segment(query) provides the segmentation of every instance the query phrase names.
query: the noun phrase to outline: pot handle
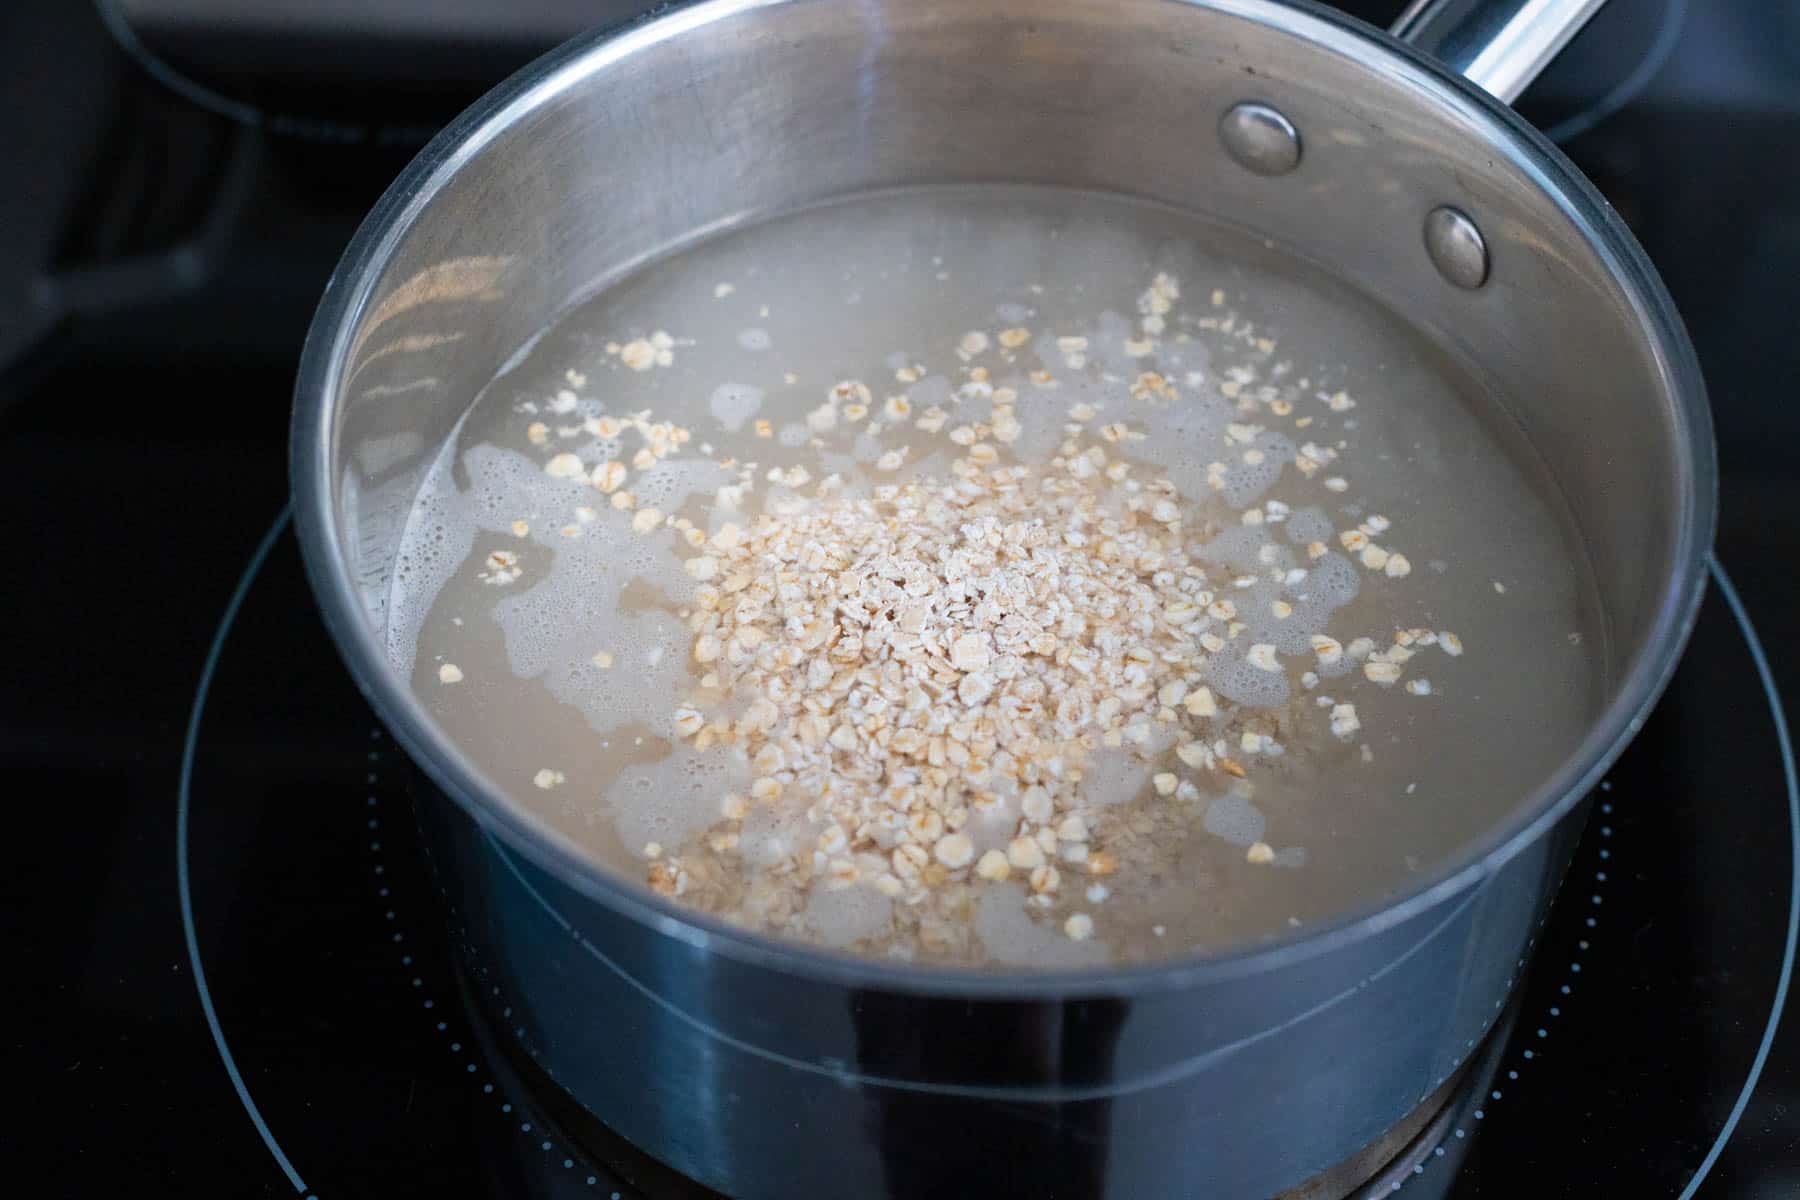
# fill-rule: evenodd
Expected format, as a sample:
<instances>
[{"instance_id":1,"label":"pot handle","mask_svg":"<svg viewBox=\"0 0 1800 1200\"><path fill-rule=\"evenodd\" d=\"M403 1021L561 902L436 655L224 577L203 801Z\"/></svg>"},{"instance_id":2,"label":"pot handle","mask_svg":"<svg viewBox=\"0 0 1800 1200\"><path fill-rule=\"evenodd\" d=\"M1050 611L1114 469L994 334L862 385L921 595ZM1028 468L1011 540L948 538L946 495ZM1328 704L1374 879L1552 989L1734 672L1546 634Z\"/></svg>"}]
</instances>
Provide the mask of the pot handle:
<instances>
[{"instance_id":1,"label":"pot handle","mask_svg":"<svg viewBox=\"0 0 1800 1200\"><path fill-rule=\"evenodd\" d=\"M1502 101L1511 104L1588 21L1606 0L1413 0L1389 29L1396 38L1432 55Z\"/></svg>"}]
</instances>

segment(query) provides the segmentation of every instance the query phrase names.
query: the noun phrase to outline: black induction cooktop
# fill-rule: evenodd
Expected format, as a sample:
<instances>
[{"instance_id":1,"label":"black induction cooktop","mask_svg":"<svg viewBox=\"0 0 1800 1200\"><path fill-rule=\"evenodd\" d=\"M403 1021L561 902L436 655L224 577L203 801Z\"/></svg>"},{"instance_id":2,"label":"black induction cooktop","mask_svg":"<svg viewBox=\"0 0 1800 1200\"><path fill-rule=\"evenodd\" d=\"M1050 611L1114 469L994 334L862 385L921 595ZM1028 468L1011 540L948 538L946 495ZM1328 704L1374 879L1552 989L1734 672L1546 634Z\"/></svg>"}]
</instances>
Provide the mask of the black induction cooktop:
<instances>
[{"instance_id":1,"label":"black induction cooktop","mask_svg":"<svg viewBox=\"0 0 1800 1200\"><path fill-rule=\"evenodd\" d=\"M147 73L82 6L24 4L10 15L11 112L31 118L45 175L10 205L42 202L48 249L26 276L41 307L0 325L0 469L12 531L0 623L11 635L0 698L0 755L11 834L0 896L10 1117L0 1127L0 1160L31 1195L699 1197L705 1193L595 1129L510 1053L507 1031L480 1024L444 938L414 834L408 770L341 669L308 596L284 513L287 395L308 309L355 221L411 151L406 137L272 129L212 110ZM1800 116L1776 81L1800 79L1800 44L1772 5L1648 0L1621 6L1654 18L1592 51L1589 73L1526 111L1571 136L1568 146L1644 239L1692 328L1715 400L1722 474L1721 566L1676 682L1597 796L1593 819L1503 1034L1437 1123L1369 1188L1409 1196L1773 1197L1800 1194L1800 1002L1792 996L1800 815L1776 691L1800 689L1800 616L1789 567L1800 544L1800 409L1789 397L1800 359L1791 328L1800 265ZM76 162L54 188L57 152Z\"/></svg>"}]
</instances>

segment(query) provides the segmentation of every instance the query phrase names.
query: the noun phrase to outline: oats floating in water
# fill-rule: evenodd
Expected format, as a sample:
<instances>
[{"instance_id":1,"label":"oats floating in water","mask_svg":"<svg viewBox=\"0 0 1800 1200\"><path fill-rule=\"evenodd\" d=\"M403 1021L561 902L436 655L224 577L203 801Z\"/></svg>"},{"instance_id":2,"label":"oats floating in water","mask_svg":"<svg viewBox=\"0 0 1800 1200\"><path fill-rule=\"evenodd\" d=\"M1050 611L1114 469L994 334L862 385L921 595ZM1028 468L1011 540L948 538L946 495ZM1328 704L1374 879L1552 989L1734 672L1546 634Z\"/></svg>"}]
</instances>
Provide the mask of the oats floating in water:
<instances>
[{"instance_id":1,"label":"oats floating in water","mask_svg":"<svg viewBox=\"0 0 1800 1200\"><path fill-rule=\"evenodd\" d=\"M1031 967L1101 962L1244 944L1368 899L1481 829L1582 732L1599 663L1580 636L1585 596L1556 513L1539 501L1525 456L1498 447L1472 386L1386 318L1318 279L1257 274L1258 252L1159 208L1021 189L954 189L862 200L727 233L603 290L546 332L471 410L414 503L388 608L395 663L425 664L433 714L491 778L601 862L662 894L752 928L883 957ZM1528 604L1504 602L1496 578L1530 582ZM1422 782L1422 799L1399 813L1382 801ZM1469 655L1440 621L1480 634Z\"/></svg>"}]
</instances>

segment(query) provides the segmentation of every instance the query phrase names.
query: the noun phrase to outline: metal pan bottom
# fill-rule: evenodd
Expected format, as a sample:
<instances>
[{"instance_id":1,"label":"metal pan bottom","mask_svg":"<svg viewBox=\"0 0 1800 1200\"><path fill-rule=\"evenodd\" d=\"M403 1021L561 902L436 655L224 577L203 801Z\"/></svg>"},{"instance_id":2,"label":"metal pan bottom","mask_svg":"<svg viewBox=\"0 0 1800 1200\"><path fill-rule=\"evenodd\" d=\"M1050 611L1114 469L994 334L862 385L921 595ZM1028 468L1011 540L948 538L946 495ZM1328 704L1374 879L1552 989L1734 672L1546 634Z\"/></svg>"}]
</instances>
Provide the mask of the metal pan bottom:
<instances>
[{"instance_id":1,"label":"metal pan bottom","mask_svg":"<svg viewBox=\"0 0 1800 1200\"><path fill-rule=\"evenodd\" d=\"M1316 1177L1274 1196L1270 1200L1368 1200L1391 1195L1433 1157L1454 1156L1468 1145L1449 1136L1486 1093L1509 1043L1518 1008L1521 988L1479 1048L1454 1075L1381 1136ZM619 1200L729 1200L724 1195L698 1183L641 1150L590 1113L515 1039L492 1025L464 970L455 971L474 1040L509 1095L528 1098L538 1125L631 1187Z\"/></svg>"}]
</instances>

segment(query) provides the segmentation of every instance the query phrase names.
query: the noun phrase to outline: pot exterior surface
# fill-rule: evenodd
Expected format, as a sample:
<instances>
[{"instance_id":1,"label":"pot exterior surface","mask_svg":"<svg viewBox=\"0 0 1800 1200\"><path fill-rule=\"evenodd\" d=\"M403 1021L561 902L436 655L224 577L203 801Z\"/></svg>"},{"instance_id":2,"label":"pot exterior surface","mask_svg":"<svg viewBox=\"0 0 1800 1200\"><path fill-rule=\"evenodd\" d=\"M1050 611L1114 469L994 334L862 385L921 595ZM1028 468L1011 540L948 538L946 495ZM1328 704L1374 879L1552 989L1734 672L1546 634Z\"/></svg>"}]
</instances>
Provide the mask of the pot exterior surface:
<instances>
[{"instance_id":1,"label":"pot exterior surface","mask_svg":"<svg viewBox=\"0 0 1800 1200\"><path fill-rule=\"evenodd\" d=\"M427 786L418 795L418 816L450 914L452 938L492 1024L612 1130L684 1174L740 1200L928 1195L1269 1197L1312 1180L1375 1140L1416 1108L1470 1057L1516 985L1588 810L1584 805L1485 882L1295 969L1129 995L1053 999L948 997L813 979L742 962L661 934L567 888Z\"/></svg>"},{"instance_id":2,"label":"pot exterior surface","mask_svg":"<svg viewBox=\"0 0 1800 1200\"><path fill-rule=\"evenodd\" d=\"M1500 1012L1565 864L1588 790L1641 722L1672 670L1699 601L1715 503L1710 422L1692 349L1654 273L1615 215L1559 154L1493 100L1390 40L1320 9L1261 0L708 0L613 35L576 42L523 72L444 132L383 199L345 256L316 317L297 382L293 454L297 530L326 621L364 693L438 791L420 809L462 948L482 990L545 1070L616 1130L690 1175L741 1197L888 1193L1266 1196L1304 1182L1382 1134L1451 1075ZM1330 923L1235 953L1111 971L971 977L847 959L780 943L675 906L594 864L491 780L432 720L388 654L388 615L402 530L421 480L476 394L550 321L599 285L700 234L834 197L916 183L1026 183L1124 194L1181 208L1260 237L1354 284L1488 379L1558 484L1587 547L1614 671L1604 708L1575 754L1461 857L1420 871L1415 887Z\"/></svg>"}]
</instances>

